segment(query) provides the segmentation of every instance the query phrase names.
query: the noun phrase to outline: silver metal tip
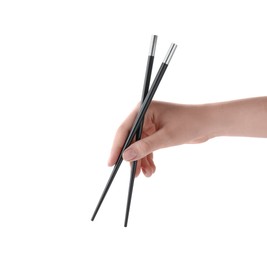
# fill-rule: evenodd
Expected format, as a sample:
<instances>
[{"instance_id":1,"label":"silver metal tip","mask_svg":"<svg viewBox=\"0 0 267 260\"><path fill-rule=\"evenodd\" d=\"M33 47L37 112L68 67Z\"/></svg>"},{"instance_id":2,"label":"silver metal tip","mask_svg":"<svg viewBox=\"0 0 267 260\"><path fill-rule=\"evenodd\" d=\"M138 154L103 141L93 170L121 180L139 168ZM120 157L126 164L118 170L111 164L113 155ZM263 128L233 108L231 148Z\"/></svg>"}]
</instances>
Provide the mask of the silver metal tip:
<instances>
[{"instance_id":1,"label":"silver metal tip","mask_svg":"<svg viewBox=\"0 0 267 260\"><path fill-rule=\"evenodd\" d=\"M177 47L177 45L173 43L172 43L163 62L164 63L168 65L170 61L171 60L174 53Z\"/></svg>"},{"instance_id":2,"label":"silver metal tip","mask_svg":"<svg viewBox=\"0 0 267 260\"><path fill-rule=\"evenodd\" d=\"M149 56L154 56L155 54L156 47L157 41L158 36L156 35L152 35L150 47L149 52Z\"/></svg>"}]
</instances>

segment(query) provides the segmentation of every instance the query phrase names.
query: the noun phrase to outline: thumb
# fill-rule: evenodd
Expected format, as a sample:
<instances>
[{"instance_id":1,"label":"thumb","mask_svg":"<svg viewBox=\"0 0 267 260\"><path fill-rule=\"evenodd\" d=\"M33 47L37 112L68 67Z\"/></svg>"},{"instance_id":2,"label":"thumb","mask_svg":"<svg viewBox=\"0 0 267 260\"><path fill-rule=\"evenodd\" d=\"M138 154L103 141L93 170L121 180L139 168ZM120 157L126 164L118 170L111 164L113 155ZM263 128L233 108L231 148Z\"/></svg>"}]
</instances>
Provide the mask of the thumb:
<instances>
[{"instance_id":1,"label":"thumb","mask_svg":"<svg viewBox=\"0 0 267 260\"><path fill-rule=\"evenodd\" d=\"M138 160L153 152L154 151L163 147L162 136L161 134L161 137L159 131L154 134L147 137L138 141L137 141L131 145L124 151L123 155L123 159L127 161L133 161Z\"/></svg>"}]
</instances>

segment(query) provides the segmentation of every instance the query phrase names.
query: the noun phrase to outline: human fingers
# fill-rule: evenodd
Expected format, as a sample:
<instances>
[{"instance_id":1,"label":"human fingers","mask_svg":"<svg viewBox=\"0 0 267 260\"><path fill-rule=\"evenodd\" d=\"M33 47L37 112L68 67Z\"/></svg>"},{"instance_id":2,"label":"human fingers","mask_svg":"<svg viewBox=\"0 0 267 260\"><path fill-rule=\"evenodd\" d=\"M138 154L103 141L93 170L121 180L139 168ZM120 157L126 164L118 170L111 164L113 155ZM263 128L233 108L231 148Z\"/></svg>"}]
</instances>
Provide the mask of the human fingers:
<instances>
[{"instance_id":1,"label":"human fingers","mask_svg":"<svg viewBox=\"0 0 267 260\"><path fill-rule=\"evenodd\" d=\"M165 138L166 140L166 135L165 135L163 130L162 129L147 137L135 142L126 149L123 154L123 159L127 161L131 161L138 160L145 157L146 156L156 150L165 147L166 143Z\"/></svg>"},{"instance_id":2,"label":"human fingers","mask_svg":"<svg viewBox=\"0 0 267 260\"><path fill-rule=\"evenodd\" d=\"M148 155L142 159L142 163L141 164L142 170L144 174L146 177L150 177L155 171L156 168L152 158L153 156L154 155L150 154Z\"/></svg>"},{"instance_id":3,"label":"human fingers","mask_svg":"<svg viewBox=\"0 0 267 260\"><path fill-rule=\"evenodd\" d=\"M125 141L127 137L135 119L137 115L137 106L129 115L120 126L117 131L114 138L113 143L108 161L108 166L111 166L115 164L120 153L123 147Z\"/></svg>"},{"instance_id":4,"label":"human fingers","mask_svg":"<svg viewBox=\"0 0 267 260\"><path fill-rule=\"evenodd\" d=\"M141 160L139 160L138 159L135 173L135 177L138 177L141 171ZM130 162L130 166L132 170L133 164L135 162Z\"/></svg>"}]
</instances>

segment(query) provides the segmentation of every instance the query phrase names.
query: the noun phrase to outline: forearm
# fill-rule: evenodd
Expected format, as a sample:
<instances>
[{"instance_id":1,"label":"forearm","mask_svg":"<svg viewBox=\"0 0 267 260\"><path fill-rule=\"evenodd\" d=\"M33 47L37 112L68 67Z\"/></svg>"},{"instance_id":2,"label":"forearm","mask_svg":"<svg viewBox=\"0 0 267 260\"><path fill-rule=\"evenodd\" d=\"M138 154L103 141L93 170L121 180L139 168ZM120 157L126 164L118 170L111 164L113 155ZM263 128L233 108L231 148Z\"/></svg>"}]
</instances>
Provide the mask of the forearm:
<instances>
[{"instance_id":1,"label":"forearm","mask_svg":"<svg viewBox=\"0 0 267 260\"><path fill-rule=\"evenodd\" d=\"M233 136L256 137L267 137L267 97L258 97L256 98L252 98L232 101L219 103L208 104L204 106L207 112L207 117L208 123L206 127L206 132L207 130L210 137L223 136Z\"/></svg>"}]
</instances>

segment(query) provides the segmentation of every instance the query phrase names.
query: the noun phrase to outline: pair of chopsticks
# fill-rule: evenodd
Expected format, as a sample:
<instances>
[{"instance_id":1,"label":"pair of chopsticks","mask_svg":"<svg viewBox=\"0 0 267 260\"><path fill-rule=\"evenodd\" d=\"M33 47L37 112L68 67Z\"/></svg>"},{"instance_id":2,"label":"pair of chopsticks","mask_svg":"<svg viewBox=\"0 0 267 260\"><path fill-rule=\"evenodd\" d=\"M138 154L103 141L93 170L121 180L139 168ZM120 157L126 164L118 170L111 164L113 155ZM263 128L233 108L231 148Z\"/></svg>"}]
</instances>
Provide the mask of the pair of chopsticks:
<instances>
[{"instance_id":1,"label":"pair of chopsticks","mask_svg":"<svg viewBox=\"0 0 267 260\"><path fill-rule=\"evenodd\" d=\"M157 40L157 36L153 34L151 41L148 58L143 89L142 97L141 102L140 108L132 127L131 131L130 131L116 162L107 183L101 196L91 219L93 222L103 201L116 175L123 160L122 155L124 151L132 142L135 136L137 141L141 139L143 122L145 114L162 79L164 74L175 51L177 47L177 45L173 43L170 47L165 58L162 63L149 90L149 87L153 65ZM137 160L132 163L128 195L126 210L124 226L127 227L133 189L135 176L137 165Z\"/></svg>"}]
</instances>

